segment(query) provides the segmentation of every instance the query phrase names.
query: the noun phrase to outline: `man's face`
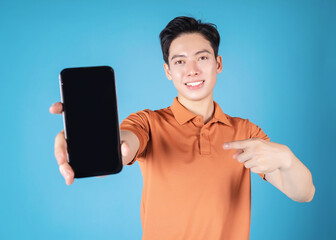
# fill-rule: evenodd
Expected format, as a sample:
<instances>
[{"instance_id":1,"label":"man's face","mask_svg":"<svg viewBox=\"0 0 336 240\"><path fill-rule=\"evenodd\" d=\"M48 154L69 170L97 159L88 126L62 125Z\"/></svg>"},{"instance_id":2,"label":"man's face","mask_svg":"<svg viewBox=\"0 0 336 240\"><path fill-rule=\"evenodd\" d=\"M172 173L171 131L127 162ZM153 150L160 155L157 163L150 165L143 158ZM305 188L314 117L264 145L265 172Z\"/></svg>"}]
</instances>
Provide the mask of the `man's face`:
<instances>
[{"instance_id":1,"label":"man's face","mask_svg":"<svg viewBox=\"0 0 336 240\"><path fill-rule=\"evenodd\" d=\"M190 33L188 34L184 34L173 40L170 46L168 59L169 65L165 63L164 66L166 74L168 79L173 81L174 85L178 92L178 97L181 98L181 97L191 101L199 101L208 97L212 97L213 91L217 78L217 73L222 72L222 60L220 55L215 58L214 52L209 41L200 34L198 33Z\"/></svg>"}]
</instances>

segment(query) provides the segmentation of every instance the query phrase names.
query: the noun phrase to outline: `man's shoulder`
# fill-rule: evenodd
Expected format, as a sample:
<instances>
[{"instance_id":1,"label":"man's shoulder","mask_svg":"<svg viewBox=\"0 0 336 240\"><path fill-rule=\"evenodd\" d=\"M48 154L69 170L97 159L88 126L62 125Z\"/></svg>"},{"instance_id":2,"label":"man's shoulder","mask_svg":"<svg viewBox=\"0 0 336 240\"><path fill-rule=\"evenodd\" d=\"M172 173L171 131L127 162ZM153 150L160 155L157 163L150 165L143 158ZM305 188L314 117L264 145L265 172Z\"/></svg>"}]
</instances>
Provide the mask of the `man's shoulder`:
<instances>
[{"instance_id":1,"label":"man's shoulder","mask_svg":"<svg viewBox=\"0 0 336 240\"><path fill-rule=\"evenodd\" d=\"M262 130L257 124L249 120L249 118L236 117L232 117L226 114L225 114L232 125L234 129L235 129L241 132L247 132L249 133L249 137L255 137L264 139L269 140L269 138Z\"/></svg>"},{"instance_id":2,"label":"man's shoulder","mask_svg":"<svg viewBox=\"0 0 336 240\"><path fill-rule=\"evenodd\" d=\"M169 105L169 107L153 110L151 109L145 109L137 111L131 114L130 116L137 116L141 117L146 118L149 120L156 119L165 118L173 115Z\"/></svg>"},{"instance_id":3,"label":"man's shoulder","mask_svg":"<svg viewBox=\"0 0 336 240\"><path fill-rule=\"evenodd\" d=\"M149 111L149 115L148 115L151 121L157 121L159 122L166 121L171 118L174 117L173 113L170 106L167 107L155 110L146 110Z\"/></svg>"},{"instance_id":4,"label":"man's shoulder","mask_svg":"<svg viewBox=\"0 0 336 240\"><path fill-rule=\"evenodd\" d=\"M249 120L246 118L236 116L232 116L228 114L224 113L224 114L232 125L235 126L240 125L244 125L249 123Z\"/></svg>"}]
</instances>

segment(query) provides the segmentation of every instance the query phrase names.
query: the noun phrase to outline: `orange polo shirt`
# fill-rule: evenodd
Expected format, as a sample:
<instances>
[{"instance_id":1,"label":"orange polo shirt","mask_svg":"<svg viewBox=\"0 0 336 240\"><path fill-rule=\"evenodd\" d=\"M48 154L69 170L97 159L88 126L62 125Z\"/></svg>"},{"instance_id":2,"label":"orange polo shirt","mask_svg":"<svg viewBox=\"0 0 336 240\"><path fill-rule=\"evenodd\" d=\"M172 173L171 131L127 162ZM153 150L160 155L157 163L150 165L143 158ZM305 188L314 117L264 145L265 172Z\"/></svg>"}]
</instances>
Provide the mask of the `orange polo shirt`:
<instances>
[{"instance_id":1,"label":"orange polo shirt","mask_svg":"<svg viewBox=\"0 0 336 240\"><path fill-rule=\"evenodd\" d=\"M132 114L121 123L120 129L132 131L140 139L140 148L130 166L137 159L141 169L143 178L143 188L141 204L141 217L143 233L143 240L188 240L209 239L213 240L226 239L235 239L240 240L249 239L251 206L251 194L250 169L245 168L243 163L239 163L233 156L236 150L223 150L222 145L226 142L251 138L261 138L269 141L268 136L256 125L248 120L237 117L231 117L223 112L215 101L213 118L205 125L201 117L190 112L175 98L171 107L153 111L147 109ZM264 174L259 175L264 178Z\"/></svg>"}]
</instances>

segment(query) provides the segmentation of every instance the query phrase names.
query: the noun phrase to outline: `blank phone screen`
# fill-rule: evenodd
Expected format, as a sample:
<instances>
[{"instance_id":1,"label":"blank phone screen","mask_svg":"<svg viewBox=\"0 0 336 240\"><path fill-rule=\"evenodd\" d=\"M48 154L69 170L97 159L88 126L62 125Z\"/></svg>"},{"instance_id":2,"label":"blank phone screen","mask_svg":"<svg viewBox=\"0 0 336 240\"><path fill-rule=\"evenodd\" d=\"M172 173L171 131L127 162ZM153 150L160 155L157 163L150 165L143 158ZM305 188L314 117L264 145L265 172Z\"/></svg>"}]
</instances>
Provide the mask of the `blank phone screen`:
<instances>
[{"instance_id":1,"label":"blank phone screen","mask_svg":"<svg viewBox=\"0 0 336 240\"><path fill-rule=\"evenodd\" d=\"M103 175L117 173L121 171L122 167L122 163L120 151L120 145L119 126L116 94L114 72L112 67L101 67L68 68L63 70L60 75L61 90L64 113L64 118L66 137L68 150L69 162L75 173L75 178Z\"/></svg>"}]
</instances>

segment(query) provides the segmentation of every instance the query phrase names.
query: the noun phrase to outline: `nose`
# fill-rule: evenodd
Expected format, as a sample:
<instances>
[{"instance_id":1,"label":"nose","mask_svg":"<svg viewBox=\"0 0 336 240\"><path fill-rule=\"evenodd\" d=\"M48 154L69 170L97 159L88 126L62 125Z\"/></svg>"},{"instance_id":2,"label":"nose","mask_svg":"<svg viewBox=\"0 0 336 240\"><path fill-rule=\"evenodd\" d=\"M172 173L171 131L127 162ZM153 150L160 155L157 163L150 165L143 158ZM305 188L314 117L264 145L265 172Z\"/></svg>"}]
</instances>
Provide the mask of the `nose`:
<instances>
[{"instance_id":1,"label":"nose","mask_svg":"<svg viewBox=\"0 0 336 240\"><path fill-rule=\"evenodd\" d=\"M200 71L198 67L196 62L194 61L189 61L188 63L187 61L186 72L187 70L187 75L192 77L195 76L199 75L200 73Z\"/></svg>"}]
</instances>

